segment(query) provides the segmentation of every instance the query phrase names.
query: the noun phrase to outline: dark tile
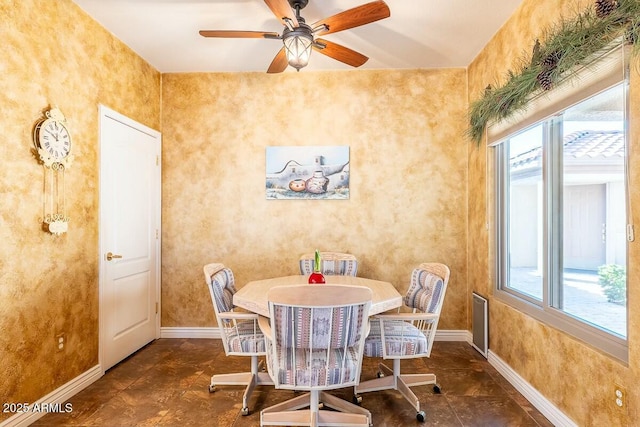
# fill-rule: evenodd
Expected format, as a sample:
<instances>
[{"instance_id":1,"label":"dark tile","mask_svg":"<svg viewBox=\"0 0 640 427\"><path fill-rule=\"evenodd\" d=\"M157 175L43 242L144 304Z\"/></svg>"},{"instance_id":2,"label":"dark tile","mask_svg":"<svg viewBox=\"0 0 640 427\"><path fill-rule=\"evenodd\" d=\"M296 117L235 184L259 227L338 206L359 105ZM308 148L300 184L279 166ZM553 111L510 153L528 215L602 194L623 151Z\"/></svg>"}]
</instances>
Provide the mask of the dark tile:
<instances>
[{"instance_id":1,"label":"dark tile","mask_svg":"<svg viewBox=\"0 0 640 427\"><path fill-rule=\"evenodd\" d=\"M179 363L172 362L159 364L146 371L143 375L128 387L129 390L142 390L154 388L159 389L172 389L187 390L196 381L199 376L203 375L204 370L196 365L183 365Z\"/></svg>"},{"instance_id":2,"label":"dark tile","mask_svg":"<svg viewBox=\"0 0 640 427\"><path fill-rule=\"evenodd\" d=\"M260 410L300 394L289 390L277 390L270 386L257 386L249 401L250 415L241 416L243 386L218 386L213 394L208 391L211 376L215 374L250 371L250 358L237 356L226 357L221 341L213 339L161 339L153 342L111 369L99 380L69 400L74 410L67 414L47 414L32 425L37 427L54 426L107 426L111 427L142 426L192 426L257 427L260 423ZM470 426L535 426L552 427L551 423L538 411L476 351L465 342L435 342L430 358L402 360L402 373L430 372L435 374L442 390L441 394L434 393L432 385L412 387L427 418L424 423L417 422L415 409L395 390L387 390L362 394L362 406L370 409L375 427L418 426L426 427L433 426L457 427ZM381 361L391 367L394 362L376 358L364 358L361 379L375 378ZM348 401L353 398L353 388L330 391L335 395Z\"/></svg>"},{"instance_id":3,"label":"dark tile","mask_svg":"<svg viewBox=\"0 0 640 427\"><path fill-rule=\"evenodd\" d=\"M59 426L80 426L86 424L86 419L92 415L103 406L104 399L94 394L79 393L64 404L71 404L70 412L66 413L49 413L30 425L34 427Z\"/></svg>"},{"instance_id":4,"label":"dark tile","mask_svg":"<svg viewBox=\"0 0 640 427\"><path fill-rule=\"evenodd\" d=\"M508 397L480 396L450 396L448 399L457 416L465 427L538 427L538 423L512 399Z\"/></svg>"},{"instance_id":5,"label":"dark tile","mask_svg":"<svg viewBox=\"0 0 640 427\"><path fill-rule=\"evenodd\" d=\"M137 426L153 426L158 424L162 418L168 413L168 409L171 403L183 393L181 390L154 388L142 390L125 390L120 392L110 399L98 410L86 419L86 425L91 426L110 426L114 427Z\"/></svg>"},{"instance_id":6,"label":"dark tile","mask_svg":"<svg viewBox=\"0 0 640 427\"><path fill-rule=\"evenodd\" d=\"M462 368L467 369L472 366L481 369L484 365L489 363L483 357L467 344L461 346L459 342L438 341L434 343L430 358L425 359L425 363L428 368L449 369L453 369Z\"/></svg>"},{"instance_id":7,"label":"dark tile","mask_svg":"<svg viewBox=\"0 0 640 427\"><path fill-rule=\"evenodd\" d=\"M441 371L437 376L437 380L440 385L442 393L448 396L501 396L508 397L507 391L496 382L492 376L483 371L479 371L472 369L450 369Z\"/></svg>"},{"instance_id":8,"label":"dark tile","mask_svg":"<svg viewBox=\"0 0 640 427\"><path fill-rule=\"evenodd\" d=\"M388 390L363 394L362 406L368 408L372 413L373 422L375 426L380 427L413 426L442 426L451 427L462 426L444 395L436 395L432 393L420 393L421 386L413 389L420 401L420 409L425 412L425 423L418 422L415 409L397 392L392 390ZM423 385L422 389L427 389Z\"/></svg>"},{"instance_id":9,"label":"dark tile","mask_svg":"<svg viewBox=\"0 0 640 427\"><path fill-rule=\"evenodd\" d=\"M191 390L186 392L168 404L166 415L156 424L159 426L196 426L200 425L223 426L233 426L236 419L240 416L241 402L241 394L232 393L228 393L221 391L214 393L210 393L206 390L199 391Z\"/></svg>"}]
</instances>

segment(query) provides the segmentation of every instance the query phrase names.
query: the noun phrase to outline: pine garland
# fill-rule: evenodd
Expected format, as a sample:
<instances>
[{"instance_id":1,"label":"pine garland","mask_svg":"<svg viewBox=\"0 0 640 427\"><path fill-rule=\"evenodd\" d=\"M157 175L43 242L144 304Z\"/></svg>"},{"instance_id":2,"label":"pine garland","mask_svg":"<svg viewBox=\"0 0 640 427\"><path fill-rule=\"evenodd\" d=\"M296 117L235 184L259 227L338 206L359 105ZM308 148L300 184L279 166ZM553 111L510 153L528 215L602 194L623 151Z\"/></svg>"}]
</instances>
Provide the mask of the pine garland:
<instances>
[{"instance_id":1,"label":"pine garland","mask_svg":"<svg viewBox=\"0 0 640 427\"><path fill-rule=\"evenodd\" d=\"M490 121L504 119L525 108L532 97L539 92L552 89L557 83L571 76L571 71L581 67L589 66L589 61L597 54L612 46L614 42L622 37L626 43L631 44L634 57L640 53L640 0L596 0L594 5L570 20L563 20L545 31L542 37L544 44L537 39L531 54L522 56L517 72L509 71L506 83L495 88L487 87L482 97L471 104L469 114L469 127L466 134L479 145L487 125Z\"/></svg>"}]
</instances>

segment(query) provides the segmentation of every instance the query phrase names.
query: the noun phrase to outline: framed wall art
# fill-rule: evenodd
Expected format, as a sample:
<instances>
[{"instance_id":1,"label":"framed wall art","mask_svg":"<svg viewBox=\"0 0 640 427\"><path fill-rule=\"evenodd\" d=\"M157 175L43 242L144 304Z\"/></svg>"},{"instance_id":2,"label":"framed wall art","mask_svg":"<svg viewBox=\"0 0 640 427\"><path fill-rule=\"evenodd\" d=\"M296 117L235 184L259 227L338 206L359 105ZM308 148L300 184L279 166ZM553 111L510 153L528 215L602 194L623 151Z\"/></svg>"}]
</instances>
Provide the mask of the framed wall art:
<instances>
[{"instance_id":1,"label":"framed wall art","mask_svg":"<svg viewBox=\"0 0 640 427\"><path fill-rule=\"evenodd\" d=\"M342 200L349 199L350 160L349 146L275 146L266 148L266 199L326 199Z\"/></svg>"}]
</instances>

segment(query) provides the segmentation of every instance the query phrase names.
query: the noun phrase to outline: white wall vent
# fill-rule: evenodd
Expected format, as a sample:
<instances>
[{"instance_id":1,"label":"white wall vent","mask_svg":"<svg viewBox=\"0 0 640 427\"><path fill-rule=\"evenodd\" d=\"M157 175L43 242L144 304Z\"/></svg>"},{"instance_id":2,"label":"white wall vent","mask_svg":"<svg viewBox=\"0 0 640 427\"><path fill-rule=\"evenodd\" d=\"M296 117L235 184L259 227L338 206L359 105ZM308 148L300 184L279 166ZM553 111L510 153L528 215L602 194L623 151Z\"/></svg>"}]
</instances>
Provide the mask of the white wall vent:
<instances>
[{"instance_id":1,"label":"white wall vent","mask_svg":"<svg viewBox=\"0 0 640 427\"><path fill-rule=\"evenodd\" d=\"M472 303L472 346L486 358L488 355L488 300L474 292L472 295L473 302Z\"/></svg>"}]
</instances>

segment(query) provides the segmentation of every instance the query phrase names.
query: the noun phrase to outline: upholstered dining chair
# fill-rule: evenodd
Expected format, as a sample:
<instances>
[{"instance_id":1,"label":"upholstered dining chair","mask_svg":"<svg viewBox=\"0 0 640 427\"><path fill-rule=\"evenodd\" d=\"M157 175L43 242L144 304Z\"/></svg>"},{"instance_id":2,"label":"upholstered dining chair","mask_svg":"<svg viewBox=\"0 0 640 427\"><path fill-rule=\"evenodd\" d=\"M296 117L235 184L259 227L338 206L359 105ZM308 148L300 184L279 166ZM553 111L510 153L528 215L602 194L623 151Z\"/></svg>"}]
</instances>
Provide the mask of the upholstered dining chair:
<instances>
[{"instance_id":1,"label":"upholstered dining chair","mask_svg":"<svg viewBox=\"0 0 640 427\"><path fill-rule=\"evenodd\" d=\"M265 340L258 324L258 315L253 313L235 312L232 300L233 295L236 291L234 278L232 270L219 263L212 263L204 266L204 275L210 294L216 318L221 334L224 351L227 356L245 356L251 358L251 371L242 373L216 374L211 377L209 391L214 392L217 385L237 385L246 386L243 396L242 415L249 415L248 402L255 387L261 385L273 385L273 382L267 372L261 372L264 361L259 360L259 356L265 356Z\"/></svg>"},{"instance_id":2,"label":"upholstered dining chair","mask_svg":"<svg viewBox=\"0 0 640 427\"><path fill-rule=\"evenodd\" d=\"M371 321L371 331L366 340L364 354L369 357L380 357L393 360L393 370L383 363L379 364L378 378L362 382L355 387L354 401L360 403L362 399L359 393L391 389L397 390L415 408L417 420L423 422L426 414L420 407L420 403L410 387L421 385L433 384L433 391L440 394L440 387L436 382L436 374L428 373L401 374L400 363L402 359L429 357L431 352L450 275L450 270L446 265L438 263L423 263L413 270L408 291L403 299L404 305L412 311L390 314L382 314L375 316Z\"/></svg>"},{"instance_id":3,"label":"upholstered dining chair","mask_svg":"<svg viewBox=\"0 0 640 427\"><path fill-rule=\"evenodd\" d=\"M358 265L357 258L351 254L335 252L320 252L321 262L321 272L325 275L343 275L356 276ZM301 275L309 275L314 271L315 261L315 256L314 252L309 254L305 254L300 257L299 263Z\"/></svg>"},{"instance_id":4,"label":"upholstered dining chair","mask_svg":"<svg viewBox=\"0 0 640 427\"><path fill-rule=\"evenodd\" d=\"M265 335L267 346L267 366L276 388L308 392L265 409L261 411L261 425L332 426L372 426L370 411L330 394L326 390L353 387L358 383L361 369L364 340L368 329L368 317L372 296L371 290L365 287L342 285L290 285L272 288L268 293L270 319L260 318L260 325ZM324 411L320 406L334 409ZM341 295L337 303L335 295Z\"/></svg>"}]
</instances>

